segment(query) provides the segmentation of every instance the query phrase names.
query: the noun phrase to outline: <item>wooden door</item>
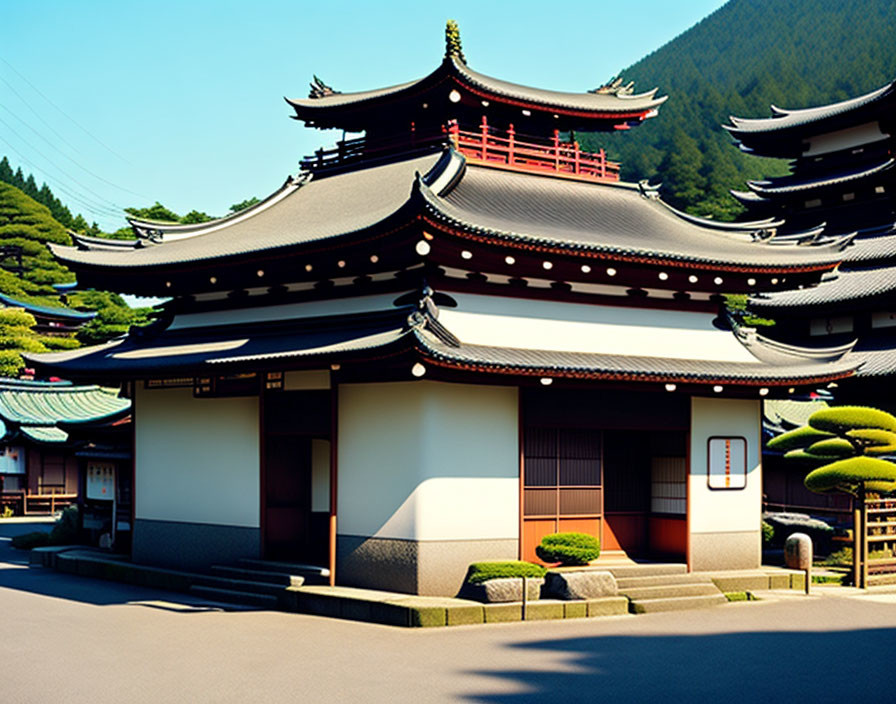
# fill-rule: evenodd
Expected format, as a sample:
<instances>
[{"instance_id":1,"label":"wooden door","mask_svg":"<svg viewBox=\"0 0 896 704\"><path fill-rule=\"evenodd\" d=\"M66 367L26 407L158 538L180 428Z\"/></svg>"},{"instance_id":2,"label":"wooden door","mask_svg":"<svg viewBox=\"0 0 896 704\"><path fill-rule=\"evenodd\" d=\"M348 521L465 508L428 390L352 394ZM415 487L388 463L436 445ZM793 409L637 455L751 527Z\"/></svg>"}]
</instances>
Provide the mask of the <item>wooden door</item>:
<instances>
[{"instance_id":1,"label":"wooden door","mask_svg":"<svg viewBox=\"0 0 896 704\"><path fill-rule=\"evenodd\" d=\"M304 561L309 552L311 499L311 443L309 438L290 434L268 434L265 444L265 490L264 553L265 559Z\"/></svg>"}]
</instances>

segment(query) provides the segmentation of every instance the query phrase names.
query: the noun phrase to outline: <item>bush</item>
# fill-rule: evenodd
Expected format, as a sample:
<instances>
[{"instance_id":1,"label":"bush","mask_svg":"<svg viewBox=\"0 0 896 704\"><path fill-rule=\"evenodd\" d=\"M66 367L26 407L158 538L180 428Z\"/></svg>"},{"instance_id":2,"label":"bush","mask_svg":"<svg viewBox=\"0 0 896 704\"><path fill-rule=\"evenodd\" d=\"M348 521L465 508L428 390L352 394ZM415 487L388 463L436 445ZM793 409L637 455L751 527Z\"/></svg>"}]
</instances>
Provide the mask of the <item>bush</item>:
<instances>
[{"instance_id":1,"label":"bush","mask_svg":"<svg viewBox=\"0 0 896 704\"><path fill-rule=\"evenodd\" d=\"M37 531L13 537L11 541L12 547L24 550L30 550L34 548L55 545L67 545L77 543L78 535L78 511L77 506L70 506L62 512L60 517L56 522L50 532Z\"/></svg>"},{"instance_id":2,"label":"bush","mask_svg":"<svg viewBox=\"0 0 896 704\"><path fill-rule=\"evenodd\" d=\"M472 584L479 584L492 579L501 578L543 577L546 572L545 568L533 563L521 561L496 561L492 562L479 562L469 565L466 582Z\"/></svg>"},{"instance_id":3,"label":"bush","mask_svg":"<svg viewBox=\"0 0 896 704\"><path fill-rule=\"evenodd\" d=\"M831 463L817 469L808 474L804 481L806 487L813 491L821 493L838 490L854 491L864 482L865 488L874 491L889 492L896 489L896 465L884 460L860 456Z\"/></svg>"},{"instance_id":4,"label":"bush","mask_svg":"<svg viewBox=\"0 0 896 704\"><path fill-rule=\"evenodd\" d=\"M834 533L833 527L822 521L805 514L783 513L767 513L763 519L773 530L773 541L776 546L783 546L789 536L794 533L805 533L811 538L813 545L813 550L816 555L823 555L828 553L830 549L831 539Z\"/></svg>"},{"instance_id":5,"label":"bush","mask_svg":"<svg viewBox=\"0 0 896 704\"><path fill-rule=\"evenodd\" d=\"M543 538L540 544L536 549L536 553L541 560L548 563L559 563L563 565L585 565L599 556L600 552L600 545L598 539L589 534L569 532L548 535Z\"/></svg>"},{"instance_id":6,"label":"bush","mask_svg":"<svg viewBox=\"0 0 896 704\"><path fill-rule=\"evenodd\" d=\"M763 544L771 544L774 537L774 527L765 521L762 521L761 525L762 531L762 540Z\"/></svg>"},{"instance_id":7,"label":"bush","mask_svg":"<svg viewBox=\"0 0 896 704\"><path fill-rule=\"evenodd\" d=\"M840 406L820 410L812 414L808 420L809 425L814 429L836 434L853 429L876 428L896 432L896 417L884 411L875 408L856 406Z\"/></svg>"},{"instance_id":8,"label":"bush","mask_svg":"<svg viewBox=\"0 0 896 704\"><path fill-rule=\"evenodd\" d=\"M24 550L30 550L33 548L46 546L50 544L50 534L43 531L36 531L15 536L11 540L11 544L13 548Z\"/></svg>"},{"instance_id":9,"label":"bush","mask_svg":"<svg viewBox=\"0 0 896 704\"><path fill-rule=\"evenodd\" d=\"M784 452L791 450L796 450L804 448L808 444L835 437L831 433L820 431L810 427L801 427L796 429L786 432L768 441L767 445L768 449Z\"/></svg>"}]
</instances>

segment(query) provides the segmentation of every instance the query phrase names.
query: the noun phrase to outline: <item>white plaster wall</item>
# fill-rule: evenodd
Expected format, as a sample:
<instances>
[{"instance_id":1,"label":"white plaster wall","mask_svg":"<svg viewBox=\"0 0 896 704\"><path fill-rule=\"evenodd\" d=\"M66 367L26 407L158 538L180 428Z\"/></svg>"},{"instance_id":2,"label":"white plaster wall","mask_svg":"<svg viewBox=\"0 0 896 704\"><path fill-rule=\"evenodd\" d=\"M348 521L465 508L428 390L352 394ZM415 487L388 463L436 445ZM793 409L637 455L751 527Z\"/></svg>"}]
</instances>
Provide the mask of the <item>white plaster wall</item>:
<instances>
[{"instance_id":1,"label":"white plaster wall","mask_svg":"<svg viewBox=\"0 0 896 704\"><path fill-rule=\"evenodd\" d=\"M259 411L257 397L196 399L189 388L145 390L138 382L136 398L135 451L136 464L135 509L137 519L177 521L251 527L259 527Z\"/></svg>"},{"instance_id":2,"label":"white plaster wall","mask_svg":"<svg viewBox=\"0 0 896 704\"><path fill-rule=\"evenodd\" d=\"M518 400L516 388L481 386L418 381L375 384L342 385L339 389L338 490L339 533L413 540L517 539L519 500Z\"/></svg>"},{"instance_id":3,"label":"white plaster wall","mask_svg":"<svg viewBox=\"0 0 896 704\"><path fill-rule=\"evenodd\" d=\"M457 309L442 307L439 319L453 334L466 343L498 346L641 356L661 356L683 359L714 360L753 363L759 362L737 339L732 333L713 326L714 314L684 311L563 303L471 294L452 294L458 303Z\"/></svg>"},{"instance_id":4,"label":"white plaster wall","mask_svg":"<svg viewBox=\"0 0 896 704\"><path fill-rule=\"evenodd\" d=\"M762 490L760 452L760 401L747 399L695 398L692 401L689 494L691 534L759 531L761 518L761 500ZM746 488L738 490L709 490L707 478L708 439L714 436L746 438L747 452L747 473Z\"/></svg>"},{"instance_id":5,"label":"white plaster wall","mask_svg":"<svg viewBox=\"0 0 896 704\"><path fill-rule=\"evenodd\" d=\"M878 122L871 122L859 126L823 134L810 139L808 149L804 152L804 156L814 156L844 149L862 146L888 137L882 131Z\"/></svg>"}]
</instances>

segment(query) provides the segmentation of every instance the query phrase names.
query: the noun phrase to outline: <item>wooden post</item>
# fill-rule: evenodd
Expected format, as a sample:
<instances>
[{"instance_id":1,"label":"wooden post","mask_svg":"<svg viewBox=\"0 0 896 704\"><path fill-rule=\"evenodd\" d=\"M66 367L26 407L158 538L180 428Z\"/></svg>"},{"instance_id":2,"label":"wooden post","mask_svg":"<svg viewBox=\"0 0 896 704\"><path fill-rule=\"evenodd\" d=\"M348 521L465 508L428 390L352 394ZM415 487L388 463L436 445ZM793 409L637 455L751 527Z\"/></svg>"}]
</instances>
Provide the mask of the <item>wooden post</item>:
<instances>
[{"instance_id":1,"label":"wooden post","mask_svg":"<svg viewBox=\"0 0 896 704\"><path fill-rule=\"evenodd\" d=\"M859 589L861 585L861 568L862 542L862 510L859 503L864 492L861 492L853 498L853 530L854 534L853 555L853 585Z\"/></svg>"},{"instance_id":2,"label":"wooden post","mask_svg":"<svg viewBox=\"0 0 896 704\"><path fill-rule=\"evenodd\" d=\"M560 165L560 149L559 130L555 128L553 135L554 163L555 171L559 171Z\"/></svg>"},{"instance_id":3,"label":"wooden post","mask_svg":"<svg viewBox=\"0 0 896 704\"><path fill-rule=\"evenodd\" d=\"M459 126L456 120L452 120L449 124L449 135L455 149L459 149Z\"/></svg>"},{"instance_id":4,"label":"wooden post","mask_svg":"<svg viewBox=\"0 0 896 704\"><path fill-rule=\"evenodd\" d=\"M522 578L522 611L521 618L523 621L527 620L527 579L524 575Z\"/></svg>"},{"instance_id":5,"label":"wooden post","mask_svg":"<svg viewBox=\"0 0 896 704\"><path fill-rule=\"evenodd\" d=\"M481 133L481 157L483 161L487 161L487 148L488 130L487 117L483 114L480 127Z\"/></svg>"},{"instance_id":6,"label":"wooden post","mask_svg":"<svg viewBox=\"0 0 896 704\"><path fill-rule=\"evenodd\" d=\"M513 165L515 159L514 155L515 139L515 131L513 123L510 123L508 131L508 152L507 161L508 165Z\"/></svg>"},{"instance_id":7,"label":"wooden post","mask_svg":"<svg viewBox=\"0 0 896 704\"><path fill-rule=\"evenodd\" d=\"M606 179L606 156L605 152L603 148L601 148L598 153L599 159L600 171L600 175L601 179Z\"/></svg>"},{"instance_id":8,"label":"wooden post","mask_svg":"<svg viewBox=\"0 0 896 704\"><path fill-rule=\"evenodd\" d=\"M336 580L337 532L338 488L338 387L332 377L333 373L331 371L331 416L330 439L330 466L329 529L328 563L329 575L329 583L331 587L335 586Z\"/></svg>"},{"instance_id":9,"label":"wooden post","mask_svg":"<svg viewBox=\"0 0 896 704\"><path fill-rule=\"evenodd\" d=\"M579 144L576 140L573 144L574 144L574 173L579 175L580 171L580 148Z\"/></svg>"},{"instance_id":10,"label":"wooden post","mask_svg":"<svg viewBox=\"0 0 896 704\"><path fill-rule=\"evenodd\" d=\"M862 566L861 583L861 589L867 589L868 573L869 534L866 491L863 484L861 495L861 509L862 531L862 551L861 562Z\"/></svg>"}]
</instances>

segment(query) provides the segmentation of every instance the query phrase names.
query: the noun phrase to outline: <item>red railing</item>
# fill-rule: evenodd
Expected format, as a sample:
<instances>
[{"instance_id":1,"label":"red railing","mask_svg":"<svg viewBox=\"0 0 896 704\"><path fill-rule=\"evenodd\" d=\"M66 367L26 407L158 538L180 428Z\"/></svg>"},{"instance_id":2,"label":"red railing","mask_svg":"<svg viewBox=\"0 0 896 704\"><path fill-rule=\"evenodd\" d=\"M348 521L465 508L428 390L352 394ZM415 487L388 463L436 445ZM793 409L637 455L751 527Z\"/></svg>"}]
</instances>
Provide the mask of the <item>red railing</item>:
<instances>
[{"instance_id":1,"label":"red railing","mask_svg":"<svg viewBox=\"0 0 896 704\"><path fill-rule=\"evenodd\" d=\"M578 142L564 142L560 140L559 131L555 129L553 138L547 139L517 134L512 123L507 131L502 131L488 125L484 116L479 131L463 131L455 121L448 125L449 136L456 149L473 161L520 170L571 176L590 180L619 181L619 163L608 161L603 148L596 153L582 151Z\"/></svg>"},{"instance_id":2,"label":"red railing","mask_svg":"<svg viewBox=\"0 0 896 704\"><path fill-rule=\"evenodd\" d=\"M477 131L462 130L455 120L441 130L424 132L411 125L410 134L375 140L364 137L337 142L335 148L318 150L300 161L303 168L314 170L338 166L357 161L377 159L394 153L422 149L449 142L470 160L477 163L515 170L554 174L567 177L603 181L619 181L619 163L608 160L603 149L595 153L581 150L578 142L561 142L559 131L555 130L552 139L517 134L512 123L506 131L490 126L484 116Z\"/></svg>"}]
</instances>

